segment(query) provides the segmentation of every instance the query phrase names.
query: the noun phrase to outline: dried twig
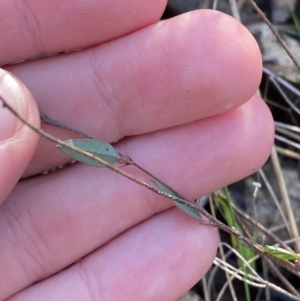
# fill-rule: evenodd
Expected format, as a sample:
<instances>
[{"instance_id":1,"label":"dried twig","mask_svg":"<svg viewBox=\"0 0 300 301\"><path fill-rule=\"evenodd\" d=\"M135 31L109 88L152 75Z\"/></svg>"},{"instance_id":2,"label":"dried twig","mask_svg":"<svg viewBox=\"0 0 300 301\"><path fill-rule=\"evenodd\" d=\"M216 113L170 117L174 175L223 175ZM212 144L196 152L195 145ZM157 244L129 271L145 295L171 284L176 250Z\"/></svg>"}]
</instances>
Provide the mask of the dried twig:
<instances>
[{"instance_id":1,"label":"dried twig","mask_svg":"<svg viewBox=\"0 0 300 301\"><path fill-rule=\"evenodd\" d=\"M262 19L265 22L272 32L284 49L295 65L300 72L300 66L298 62L294 56L289 49L285 42L284 42L275 28L262 11L253 0L247 0Z\"/></svg>"},{"instance_id":2,"label":"dried twig","mask_svg":"<svg viewBox=\"0 0 300 301\"><path fill-rule=\"evenodd\" d=\"M70 150L74 153L76 153L84 157L94 161L124 177L146 188L159 195L169 199L177 203L184 205L185 208L189 208L194 212L198 212L200 216L202 215L208 218L211 226L215 226L230 234L235 236L242 241L251 249L260 255L268 258L297 276L300 277L300 272L295 265L287 260L284 260L274 256L271 254L264 251L264 247L241 234L237 229L228 226L211 215L206 211L177 193L177 192L156 178L152 178L153 180L157 179L159 183L171 191L171 193L167 193L160 189L154 187L134 177L120 169L108 163L97 156L94 155L77 147L71 146L67 143L47 133L42 130L31 125L0 96L0 100L3 102L4 107L7 107L18 119L24 123L39 135L60 146ZM129 159L126 163L131 165L133 161L129 158L121 157L119 158L123 160Z\"/></svg>"}]
</instances>

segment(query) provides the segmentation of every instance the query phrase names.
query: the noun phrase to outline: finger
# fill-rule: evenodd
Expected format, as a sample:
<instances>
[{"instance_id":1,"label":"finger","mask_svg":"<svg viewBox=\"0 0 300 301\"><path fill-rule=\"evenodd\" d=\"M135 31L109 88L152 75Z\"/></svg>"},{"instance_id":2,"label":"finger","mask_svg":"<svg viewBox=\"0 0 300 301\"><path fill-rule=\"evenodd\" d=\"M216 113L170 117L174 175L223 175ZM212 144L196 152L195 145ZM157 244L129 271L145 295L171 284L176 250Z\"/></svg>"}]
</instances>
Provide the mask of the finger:
<instances>
[{"instance_id":1,"label":"finger","mask_svg":"<svg viewBox=\"0 0 300 301\"><path fill-rule=\"evenodd\" d=\"M24 81L38 100L40 108L51 117L87 131L104 140L111 142L126 136L136 135L193 121L202 118L222 113L234 108L249 100L256 90L260 81L261 73L261 56L257 45L251 34L239 23L230 17L213 11L196 11L149 27L125 37L86 51L21 65L9 69ZM58 165L67 160L58 153L49 152L49 144L42 142L27 174L34 174ZM69 132L61 137L70 138ZM149 42L145 44L145 36Z\"/></svg>"},{"instance_id":2,"label":"finger","mask_svg":"<svg viewBox=\"0 0 300 301\"><path fill-rule=\"evenodd\" d=\"M110 40L129 33L143 27L156 22L162 14L166 4L166 0L146 1L137 1L133 0L121 1L111 1L107 0L95 1L56 1L43 0L23 1L15 0L13 1L1 1L0 6L1 15L5 17L1 19L1 29L0 33L1 47L0 65L4 65L18 60L25 59L41 55L47 53L59 52L68 50L84 48Z\"/></svg>"},{"instance_id":3,"label":"finger","mask_svg":"<svg viewBox=\"0 0 300 301\"><path fill-rule=\"evenodd\" d=\"M37 145L38 140L38 136L17 120L17 118L10 113L8 109L4 107L2 102L0 99L0 121L1 125L0 130L0 204L2 203L20 178L25 169L29 163L33 155ZM39 114L36 105L32 96L24 85L17 79L9 73L1 69L0 70L0 97L6 101L31 123L39 127Z\"/></svg>"},{"instance_id":4,"label":"finger","mask_svg":"<svg viewBox=\"0 0 300 301\"><path fill-rule=\"evenodd\" d=\"M101 170L79 164L46 176L21 182L3 205L3 209L0 213L0 238L3 244L0 255L0 265L5 279L15 279L10 286L6 281L0 281L0 300L33 283L56 273L111 240L136 224L171 206L170 202L105 169ZM240 108L223 115L206 119L187 125L129 139L117 145L121 152L129 155L134 160L191 200L233 182L254 172L262 165L268 156L273 142L274 130L271 114L262 100L255 98ZM17 258L17 260L7 262L7 258Z\"/></svg>"},{"instance_id":5,"label":"finger","mask_svg":"<svg viewBox=\"0 0 300 301\"><path fill-rule=\"evenodd\" d=\"M217 241L216 229L211 227L202 225L177 210L169 210L134 227L103 247L61 273L28 288L7 301L28 300L63 300L67 295L69 300L176 300L199 280L207 271L211 265L216 253Z\"/></svg>"}]
</instances>

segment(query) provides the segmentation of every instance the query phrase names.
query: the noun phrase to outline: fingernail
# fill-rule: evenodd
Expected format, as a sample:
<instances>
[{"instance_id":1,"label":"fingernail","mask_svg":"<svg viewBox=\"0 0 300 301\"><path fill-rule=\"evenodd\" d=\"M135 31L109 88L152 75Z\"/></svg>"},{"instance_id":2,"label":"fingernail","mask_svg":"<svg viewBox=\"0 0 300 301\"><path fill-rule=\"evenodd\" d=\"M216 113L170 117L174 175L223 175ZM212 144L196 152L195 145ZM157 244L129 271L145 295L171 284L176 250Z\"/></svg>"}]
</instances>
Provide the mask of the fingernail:
<instances>
[{"instance_id":1,"label":"fingernail","mask_svg":"<svg viewBox=\"0 0 300 301\"><path fill-rule=\"evenodd\" d=\"M15 78L9 73L1 69L0 70L0 96L11 106L19 112L23 106L19 104L23 102L24 95L21 91L19 84ZM0 100L0 141L6 140L14 136L18 129L20 124L15 116L11 113L7 107L3 106L3 102Z\"/></svg>"}]
</instances>

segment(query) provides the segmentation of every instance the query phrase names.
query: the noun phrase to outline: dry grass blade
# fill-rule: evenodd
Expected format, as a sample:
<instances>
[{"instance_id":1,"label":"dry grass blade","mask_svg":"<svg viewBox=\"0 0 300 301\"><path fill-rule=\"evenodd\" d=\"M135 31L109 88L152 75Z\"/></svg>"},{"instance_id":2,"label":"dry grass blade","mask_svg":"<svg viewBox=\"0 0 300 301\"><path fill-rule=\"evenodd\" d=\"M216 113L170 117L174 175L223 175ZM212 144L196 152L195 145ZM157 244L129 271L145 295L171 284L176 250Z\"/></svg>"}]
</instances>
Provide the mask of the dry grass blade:
<instances>
[{"instance_id":1,"label":"dry grass blade","mask_svg":"<svg viewBox=\"0 0 300 301\"><path fill-rule=\"evenodd\" d=\"M287 219L289 223L289 228L292 238L298 238L299 234L292 207L284 180L278 156L276 151L275 146L273 146L271 156L277 179L282 197L287 216ZM297 239L297 241L295 241L295 248L298 254L299 252L300 254L300 243Z\"/></svg>"},{"instance_id":2,"label":"dry grass blade","mask_svg":"<svg viewBox=\"0 0 300 301\"><path fill-rule=\"evenodd\" d=\"M228 273L232 275L231 278L236 278L242 281L246 282L250 285L257 287L266 288L266 287L271 288L282 294L283 294L294 300L300 300L300 297L296 296L277 286L263 279L251 268L250 263L246 262L240 254L230 246L228 244L224 243L219 243L228 248L248 266L250 270L252 270L253 275L249 274L245 275L241 269L237 269L231 265L226 262L223 261L218 258L215 259L214 264L219 267L225 270L227 270ZM225 290L228 283L226 283L220 292L220 294ZM219 298L215 301L220 300L221 300L219 294ZM252 279L251 282L248 278ZM255 258L251 259L254 260ZM247 278L244 277L247 276Z\"/></svg>"},{"instance_id":3,"label":"dry grass blade","mask_svg":"<svg viewBox=\"0 0 300 301\"><path fill-rule=\"evenodd\" d=\"M300 150L300 144L292 141L289 139L276 134L275 135L275 139L279 141L283 142L299 150Z\"/></svg>"},{"instance_id":4,"label":"dry grass blade","mask_svg":"<svg viewBox=\"0 0 300 301\"><path fill-rule=\"evenodd\" d=\"M280 202L277 197L267 177L262 169L259 169L259 174L263 181L273 200L284 222L289 232L288 222L284 213L281 204L280 206Z\"/></svg>"},{"instance_id":5,"label":"dry grass blade","mask_svg":"<svg viewBox=\"0 0 300 301\"><path fill-rule=\"evenodd\" d=\"M230 280L230 276L228 272L225 269L225 274L228 284L233 301L238 301L234 288L232 281ZM214 217L216 217L214 204L213 199L211 193L209 196L209 201L211 212ZM219 244L219 248L222 260L225 261L226 261L225 256L225 252L224 252L222 244ZM218 231L219 239L220 241L220 234Z\"/></svg>"},{"instance_id":6,"label":"dry grass blade","mask_svg":"<svg viewBox=\"0 0 300 301\"><path fill-rule=\"evenodd\" d=\"M276 149L277 153L278 153L291 158L293 159L300 160L300 154L294 151L287 149L277 146L276 145Z\"/></svg>"}]
</instances>

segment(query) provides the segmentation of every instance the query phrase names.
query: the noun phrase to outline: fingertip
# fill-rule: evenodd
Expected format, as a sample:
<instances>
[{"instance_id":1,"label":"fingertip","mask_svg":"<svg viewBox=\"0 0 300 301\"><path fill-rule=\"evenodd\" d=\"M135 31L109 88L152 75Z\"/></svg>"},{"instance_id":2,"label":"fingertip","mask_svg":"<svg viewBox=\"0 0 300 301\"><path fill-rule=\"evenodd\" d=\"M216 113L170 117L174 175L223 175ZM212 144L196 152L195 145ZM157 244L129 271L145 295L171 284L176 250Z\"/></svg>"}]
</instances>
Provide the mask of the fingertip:
<instances>
[{"instance_id":1,"label":"fingertip","mask_svg":"<svg viewBox=\"0 0 300 301\"><path fill-rule=\"evenodd\" d=\"M253 36L246 27L235 19L228 15L214 10L202 9L181 15L173 19L166 28L171 27L174 34L170 33L166 39L169 45L173 45L179 59L172 64L174 65L184 62L186 67L182 73L185 78L192 69L198 77L194 79L192 73L188 79L190 86L193 79L201 88L201 99L211 104L212 108L208 108L208 112L211 111L215 114L223 113L225 111L239 106L248 101L257 90L261 81L262 71L262 59L259 47Z\"/></svg>"},{"instance_id":2,"label":"fingertip","mask_svg":"<svg viewBox=\"0 0 300 301\"><path fill-rule=\"evenodd\" d=\"M244 124L244 136L246 133L246 140L245 136L240 138L244 143L244 150L251 150L251 153L246 153L254 162L253 166L254 166L253 172L257 170L266 162L270 155L272 148L274 144L274 138L275 130L273 117L271 112L264 100L260 98L258 94L254 94L254 96L244 105L237 109L237 114L240 114L241 122L245 123Z\"/></svg>"},{"instance_id":3,"label":"fingertip","mask_svg":"<svg viewBox=\"0 0 300 301\"><path fill-rule=\"evenodd\" d=\"M213 64L219 66L223 69L228 70L228 76L231 81L235 90L238 86L239 89L248 92L244 94L244 102L248 100L256 91L260 83L262 74L262 56L258 45L254 37L246 27L234 18L224 13L213 10L200 10L198 19L201 19L202 25L201 33L204 35L202 39L208 41L202 45L202 46L209 57L216 63Z\"/></svg>"},{"instance_id":4,"label":"fingertip","mask_svg":"<svg viewBox=\"0 0 300 301\"><path fill-rule=\"evenodd\" d=\"M35 133L14 116L7 107L4 106L0 108L0 138L2 138L0 142L0 203L2 203L20 178L34 153L38 140L37 134ZM0 92L1 98L11 106L32 125L39 127L40 122L38 109L34 100L31 94L22 82L17 79L10 73L1 69L0 70Z\"/></svg>"}]
</instances>

